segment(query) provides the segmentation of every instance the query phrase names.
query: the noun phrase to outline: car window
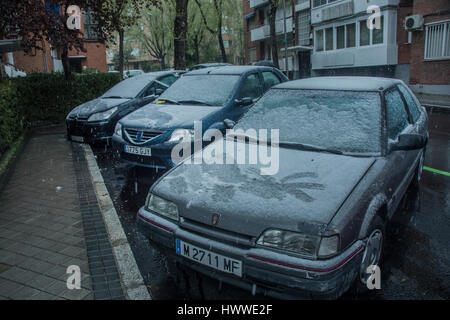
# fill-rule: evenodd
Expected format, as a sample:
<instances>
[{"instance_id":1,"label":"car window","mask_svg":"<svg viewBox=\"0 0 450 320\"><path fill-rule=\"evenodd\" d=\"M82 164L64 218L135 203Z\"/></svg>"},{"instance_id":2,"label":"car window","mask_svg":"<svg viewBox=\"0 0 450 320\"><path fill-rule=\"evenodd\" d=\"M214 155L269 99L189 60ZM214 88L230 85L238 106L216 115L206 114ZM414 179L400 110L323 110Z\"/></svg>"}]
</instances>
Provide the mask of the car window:
<instances>
[{"instance_id":1,"label":"car window","mask_svg":"<svg viewBox=\"0 0 450 320\"><path fill-rule=\"evenodd\" d=\"M413 122L416 122L420 116L420 112L419 110L416 102L409 91L404 86L400 85L399 84L398 88L403 96L407 104L408 109L412 118Z\"/></svg>"},{"instance_id":2,"label":"car window","mask_svg":"<svg viewBox=\"0 0 450 320\"><path fill-rule=\"evenodd\" d=\"M168 89L164 86L156 82L154 83L146 89L143 95L143 97L151 96L156 94L156 90L159 89L165 90Z\"/></svg>"},{"instance_id":3,"label":"car window","mask_svg":"<svg viewBox=\"0 0 450 320\"><path fill-rule=\"evenodd\" d=\"M388 137L393 140L396 140L400 133L405 129L408 124L408 116L406 112L405 106L398 90L392 90L385 93L386 110L388 130Z\"/></svg>"},{"instance_id":4,"label":"car window","mask_svg":"<svg viewBox=\"0 0 450 320\"><path fill-rule=\"evenodd\" d=\"M169 75L169 76L164 77L159 80L161 82L169 86L171 86L177 79L177 77L173 75Z\"/></svg>"},{"instance_id":5,"label":"car window","mask_svg":"<svg viewBox=\"0 0 450 320\"><path fill-rule=\"evenodd\" d=\"M200 75L186 75L177 80L171 87L166 90L159 100L159 103L163 102L165 98L169 101L197 101L214 106L220 106L225 104L231 97L234 92L236 85L240 78L238 75L215 75L204 74Z\"/></svg>"},{"instance_id":6,"label":"car window","mask_svg":"<svg viewBox=\"0 0 450 320\"><path fill-rule=\"evenodd\" d=\"M264 93L272 87L282 82L280 80L273 72L268 71L270 72L262 72L263 77L264 81Z\"/></svg>"},{"instance_id":7,"label":"car window","mask_svg":"<svg viewBox=\"0 0 450 320\"><path fill-rule=\"evenodd\" d=\"M120 82L105 93L101 98L116 97L129 98L131 99L136 97L154 78L149 77L145 77L139 76L140 77L135 77L124 80Z\"/></svg>"},{"instance_id":8,"label":"car window","mask_svg":"<svg viewBox=\"0 0 450 320\"><path fill-rule=\"evenodd\" d=\"M256 129L278 130L280 142L304 144L324 148L351 153L379 154L380 150L381 124L381 103L380 94L376 92L360 92L329 90L312 90L270 89L237 123L235 129Z\"/></svg>"},{"instance_id":9,"label":"car window","mask_svg":"<svg viewBox=\"0 0 450 320\"><path fill-rule=\"evenodd\" d=\"M249 98L254 99L258 98L261 94L260 87L260 81L257 73L254 74L251 74L243 81L240 89L238 98L240 99L245 98Z\"/></svg>"}]
</instances>

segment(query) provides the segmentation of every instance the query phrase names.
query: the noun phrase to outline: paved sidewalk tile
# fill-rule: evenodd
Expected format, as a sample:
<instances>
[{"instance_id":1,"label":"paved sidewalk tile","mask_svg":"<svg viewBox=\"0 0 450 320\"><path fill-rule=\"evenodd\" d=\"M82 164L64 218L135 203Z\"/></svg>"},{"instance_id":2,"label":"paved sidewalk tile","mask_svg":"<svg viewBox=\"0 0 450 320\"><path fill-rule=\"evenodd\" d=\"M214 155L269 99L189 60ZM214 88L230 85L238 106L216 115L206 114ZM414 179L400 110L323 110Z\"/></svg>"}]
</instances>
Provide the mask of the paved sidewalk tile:
<instances>
[{"instance_id":1,"label":"paved sidewalk tile","mask_svg":"<svg viewBox=\"0 0 450 320\"><path fill-rule=\"evenodd\" d=\"M114 271L115 263L97 266L90 258L95 252L87 244L88 237L97 241L104 241L100 249L102 254L106 254L111 250L103 221L99 219L93 230L90 218L101 218L91 181L87 177L87 168L83 168L82 152L65 139L64 129L60 128L49 133L36 132L31 137L16 161L14 169L7 183L0 194L0 300L12 299L31 300L74 299L78 300L99 298L103 299L124 298L119 281L93 281L92 270L103 276ZM78 265L81 270L81 290L68 290L66 281L70 275L65 272L70 265ZM91 212L90 217L84 212Z\"/></svg>"}]
</instances>

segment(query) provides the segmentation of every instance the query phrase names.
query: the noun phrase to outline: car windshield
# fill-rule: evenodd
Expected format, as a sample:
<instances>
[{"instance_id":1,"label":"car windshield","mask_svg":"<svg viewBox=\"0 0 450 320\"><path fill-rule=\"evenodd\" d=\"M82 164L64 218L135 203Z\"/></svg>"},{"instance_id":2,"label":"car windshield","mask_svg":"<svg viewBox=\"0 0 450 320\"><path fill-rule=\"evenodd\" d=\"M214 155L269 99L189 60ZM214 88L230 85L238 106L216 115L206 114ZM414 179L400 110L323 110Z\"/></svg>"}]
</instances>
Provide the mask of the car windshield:
<instances>
[{"instance_id":1,"label":"car windshield","mask_svg":"<svg viewBox=\"0 0 450 320\"><path fill-rule=\"evenodd\" d=\"M132 99L136 97L154 78L146 76L136 77L124 80L120 82L105 93L101 98L114 98L118 99L119 98Z\"/></svg>"},{"instance_id":2,"label":"car windshield","mask_svg":"<svg viewBox=\"0 0 450 320\"><path fill-rule=\"evenodd\" d=\"M381 107L379 94L375 92L337 91L327 90L296 90L272 89L246 113L234 129L279 129L280 142L293 146L298 145L310 146L332 151L353 154L357 153L378 154L380 150L380 134L381 118L380 113Z\"/></svg>"},{"instance_id":3,"label":"car windshield","mask_svg":"<svg viewBox=\"0 0 450 320\"><path fill-rule=\"evenodd\" d=\"M167 103L192 104L197 104L207 106L220 106L225 104L229 100L234 88L240 77L237 75L194 75L188 76L186 75L182 77L163 93L157 103L163 103L167 100Z\"/></svg>"}]
</instances>

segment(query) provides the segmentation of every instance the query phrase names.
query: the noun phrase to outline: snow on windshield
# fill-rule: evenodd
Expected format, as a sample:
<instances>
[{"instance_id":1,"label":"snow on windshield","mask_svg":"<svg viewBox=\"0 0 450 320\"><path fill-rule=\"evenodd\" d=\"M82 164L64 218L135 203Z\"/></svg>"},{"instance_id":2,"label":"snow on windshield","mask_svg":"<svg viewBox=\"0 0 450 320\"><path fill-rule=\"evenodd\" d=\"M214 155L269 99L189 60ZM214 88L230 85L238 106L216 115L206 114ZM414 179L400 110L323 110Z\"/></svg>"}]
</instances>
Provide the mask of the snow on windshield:
<instances>
[{"instance_id":1,"label":"snow on windshield","mask_svg":"<svg viewBox=\"0 0 450 320\"><path fill-rule=\"evenodd\" d=\"M239 79L239 76L235 75L195 75L190 76L184 76L173 84L170 88L166 90L159 100L163 100L165 99L175 101L197 101L206 103L211 105L218 106L224 105L229 99L232 93L234 87Z\"/></svg>"},{"instance_id":2,"label":"snow on windshield","mask_svg":"<svg viewBox=\"0 0 450 320\"><path fill-rule=\"evenodd\" d=\"M287 90L273 89L258 102L239 122L236 128L249 129L280 129L280 142L300 143L350 153L377 153L380 149L380 97L378 93L374 92L335 91L329 90Z\"/></svg>"},{"instance_id":3,"label":"snow on windshield","mask_svg":"<svg viewBox=\"0 0 450 320\"><path fill-rule=\"evenodd\" d=\"M148 84L156 78L149 76L138 76L138 77L127 79L120 82L105 93L102 98L112 97L117 98L119 97L124 98L128 98L132 99L136 97L144 88Z\"/></svg>"}]
</instances>

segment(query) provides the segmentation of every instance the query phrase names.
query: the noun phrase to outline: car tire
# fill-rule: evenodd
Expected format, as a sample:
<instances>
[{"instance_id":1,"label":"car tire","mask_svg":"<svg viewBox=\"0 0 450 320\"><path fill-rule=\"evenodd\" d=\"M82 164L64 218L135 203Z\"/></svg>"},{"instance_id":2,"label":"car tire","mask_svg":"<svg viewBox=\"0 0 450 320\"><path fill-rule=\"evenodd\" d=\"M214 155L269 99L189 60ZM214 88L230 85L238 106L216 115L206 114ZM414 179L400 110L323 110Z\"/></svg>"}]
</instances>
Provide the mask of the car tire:
<instances>
[{"instance_id":1,"label":"car tire","mask_svg":"<svg viewBox=\"0 0 450 320\"><path fill-rule=\"evenodd\" d=\"M369 266L374 265L380 267L382 260L383 251L385 243L385 238L386 234L385 229L385 224L382 218L377 214L372 221L369 227L367 235L367 241L362 257L359 271L354 283L351 289L352 293L356 295L363 294L369 292L367 284L367 279L369 278L370 274L366 272Z\"/></svg>"}]
</instances>

